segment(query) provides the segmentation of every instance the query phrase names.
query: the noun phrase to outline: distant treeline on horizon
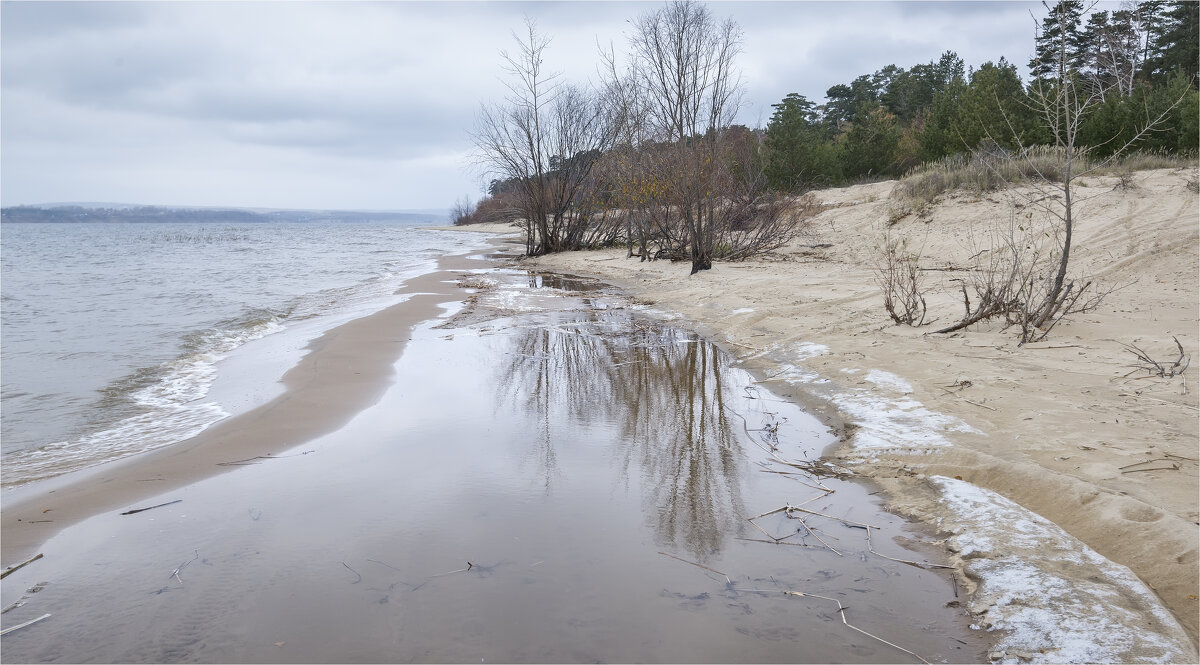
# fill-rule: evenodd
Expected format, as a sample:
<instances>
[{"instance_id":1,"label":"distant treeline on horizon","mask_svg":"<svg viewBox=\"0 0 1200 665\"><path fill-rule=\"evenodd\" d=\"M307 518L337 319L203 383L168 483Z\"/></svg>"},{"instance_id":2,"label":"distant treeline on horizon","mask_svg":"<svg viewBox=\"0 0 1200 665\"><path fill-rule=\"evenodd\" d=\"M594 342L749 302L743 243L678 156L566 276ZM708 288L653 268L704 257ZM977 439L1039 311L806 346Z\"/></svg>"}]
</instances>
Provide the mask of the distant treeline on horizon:
<instances>
[{"instance_id":1,"label":"distant treeline on horizon","mask_svg":"<svg viewBox=\"0 0 1200 665\"><path fill-rule=\"evenodd\" d=\"M75 206L16 206L0 208L0 223L128 223L132 222L171 223L252 223L287 222L445 222L445 213L419 212L293 210L261 211L231 208L176 208L153 206L136 206L112 208Z\"/></svg>"}]
</instances>

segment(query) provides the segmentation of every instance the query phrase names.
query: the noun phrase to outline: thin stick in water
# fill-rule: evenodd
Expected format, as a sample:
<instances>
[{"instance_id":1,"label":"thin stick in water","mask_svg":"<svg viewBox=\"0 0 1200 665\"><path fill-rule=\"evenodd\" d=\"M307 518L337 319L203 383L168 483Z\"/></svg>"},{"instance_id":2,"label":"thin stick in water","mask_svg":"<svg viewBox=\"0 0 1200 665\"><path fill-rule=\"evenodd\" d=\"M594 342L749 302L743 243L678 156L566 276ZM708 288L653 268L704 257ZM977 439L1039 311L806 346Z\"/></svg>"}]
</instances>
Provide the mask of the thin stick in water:
<instances>
[{"instance_id":1,"label":"thin stick in water","mask_svg":"<svg viewBox=\"0 0 1200 665\"><path fill-rule=\"evenodd\" d=\"M144 508L134 509L119 514L121 515L129 515L138 513L173 504L178 503L182 501L182 499L171 501L164 503L155 505Z\"/></svg>"},{"instance_id":2,"label":"thin stick in water","mask_svg":"<svg viewBox=\"0 0 1200 665\"><path fill-rule=\"evenodd\" d=\"M52 615L48 613L39 617L15 626L0 631L0 636L6 635L14 631L36 623L52 616Z\"/></svg>"},{"instance_id":3,"label":"thin stick in water","mask_svg":"<svg viewBox=\"0 0 1200 665\"><path fill-rule=\"evenodd\" d=\"M727 581L727 583L732 584L732 582L727 574L723 573L705 565L687 560L664 552L659 551L658 554L698 567L723 576Z\"/></svg>"},{"instance_id":4,"label":"thin stick in water","mask_svg":"<svg viewBox=\"0 0 1200 665\"><path fill-rule=\"evenodd\" d=\"M6 577L11 573L39 559L43 558L44 554L40 553L17 565L11 566L0 573L0 579Z\"/></svg>"}]
</instances>

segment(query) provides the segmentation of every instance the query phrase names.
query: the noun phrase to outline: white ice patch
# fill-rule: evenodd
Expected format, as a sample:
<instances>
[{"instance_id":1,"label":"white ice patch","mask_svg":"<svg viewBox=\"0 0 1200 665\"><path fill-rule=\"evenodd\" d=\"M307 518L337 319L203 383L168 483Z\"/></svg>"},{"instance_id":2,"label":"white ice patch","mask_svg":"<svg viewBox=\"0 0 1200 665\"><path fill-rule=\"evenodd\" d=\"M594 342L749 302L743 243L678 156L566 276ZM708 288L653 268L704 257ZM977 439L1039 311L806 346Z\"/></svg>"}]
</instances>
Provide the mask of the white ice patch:
<instances>
[{"instance_id":1,"label":"white ice patch","mask_svg":"<svg viewBox=\"0 0 1200 665\"><path fill-rule=\"evenodd\" d=\"M739 308L732 311L731 310L731 314L735 315L742 314L746 314L755 312L755 309L751 308Z\"/></svg>"},{"instance_id":2,"label":"white ice patch","mask_svg":"<svg viewBox=\"0 0 1200 665\"><path fill-rule=\"evenodd\" d=\"M829 354L830 348L824 345L810 342L800 342L792 345L790 356L796 360L801 361L822 355Z\"/></svg>"},{"instance_id":3,"label":"white ice patch","mask_svg":"<svg viewBox=\"0 0 1200 665\"><path fill-rule=\"evenodd\" d=\"M854 424L859 426L851 442L857 449L922 449L951 447L952 443L942 434L948 431L980 433L959 419L926 409L920 402L907 397L893 399L879 395L869 390L858 390L833 395L832 400L841 410L852 417Z\"/></svg>"},{"instance_id":4,"label":"white ice patch","mask_svg":"<svg viewBox=\"0 0 1200 665\"><path fill-rule=\"evenodd\" d=\"M871 369L866 376L866 380L880 387L902 394L909 394L913 392L913 388L909 382L900 376L881 370Z\"/></svg>"},{"instance_id":5,"label":"white ice patch","mask_svg":"<svg viewBox=\"0 0 1200 665\"><path fill-rule=\"evenodd\" d=\"M1189 662L1194 657L1188 636L1152 593L1129 569L1106 559L1056 525L993 492L959 480L934 475L930 480L942 493L940 501L953 512L939 526L952 534L947 544L962 556L967 574L979 580L979 587L971 602L971 612L981 616L982 627L1005 633L992 650L994 662Z\"/></svg>"},{"instance_id":6,"label":"white ice patch","mask_svg":"<svg viewBox=\"0 0 1200 665\"><path fill-rule=\"evenodd\" d=\"M905 395L913 391L911 384L903 378L888 372L872 369L864 377L875 386L869 389L857 389L831 394L830 399L859 426L851 442L857 448L863 450L906 450L911 451L950 447L952 443L944 436L944 432L982 433L957 418L929 410L919 402ZM783 364L781 375L791 384L819 384L829 382L817 373L794 364ZM788 356L797 362L829 353L827 346L802 341L790 347ZM879 388L903 395L899 397L891 397L880 394ZM854 373L859 370L843 369L844 373Z\"/></svg>"}]
</instances>

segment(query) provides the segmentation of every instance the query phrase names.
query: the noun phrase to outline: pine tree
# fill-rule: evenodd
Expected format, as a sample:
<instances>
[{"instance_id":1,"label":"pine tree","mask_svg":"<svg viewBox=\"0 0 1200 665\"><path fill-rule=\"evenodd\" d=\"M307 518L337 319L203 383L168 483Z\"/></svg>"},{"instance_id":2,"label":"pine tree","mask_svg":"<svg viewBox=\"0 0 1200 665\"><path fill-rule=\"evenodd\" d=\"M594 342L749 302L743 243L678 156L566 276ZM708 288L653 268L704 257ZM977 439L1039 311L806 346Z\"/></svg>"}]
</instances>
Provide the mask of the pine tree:
<instances>
[{"instance_id":1,"label":"pine tree","mask_svg":"<svg viewBox=\"0 0 1200 665\"><path fill-rule=\"evenodd\" d=\"M767 126L764 142L767 152L765 171L770 188L782 191L801 191L822 184L827 184L838 176L831 145L825 142L824 134L815 105L801 94L790 93L780 103L772 105L775 110Z\"/></svg>"},{"instance_id":2,"label":"pine tree","mask_svg":"<svg viewBox=\"0 0 1200 665\"><path fill-rule=\"evenodd\" d=\"M1035 38L1035 54L1029 65L1032 77L1036 79L1056 77L1059 73L1060 59L1060 50L1066 49L1066 66L1077 70L1082 68L1086 61L1087 53L1087 44L1083 35L1079 29L1083 11L1083 0L1061 0L1052 7L1043 2L1049 12L1042 22L1041 28Z\"/></svg>"},{"instance_id":3,"label":"pine tree","mask_svg":"<svg viewBox=\"0 0 1200 665\"><path fill-rule=\"evenodd\" d=\"M1163 74L1181 72L1190 79L1195 79L1198 71L1197 61L1200 57L1200 4L1192 0L1173 0L1165 11L1163 24L1158 43L1159 58L1156 70Z\"/></svg>"}]
</instances>

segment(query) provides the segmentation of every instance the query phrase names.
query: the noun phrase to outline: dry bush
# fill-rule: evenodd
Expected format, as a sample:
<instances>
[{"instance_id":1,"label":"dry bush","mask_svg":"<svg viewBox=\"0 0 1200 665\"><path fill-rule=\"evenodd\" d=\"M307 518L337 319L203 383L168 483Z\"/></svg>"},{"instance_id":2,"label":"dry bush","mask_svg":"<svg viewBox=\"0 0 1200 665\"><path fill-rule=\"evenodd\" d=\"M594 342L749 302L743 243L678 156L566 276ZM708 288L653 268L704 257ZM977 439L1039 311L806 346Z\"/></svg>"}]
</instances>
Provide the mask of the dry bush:
<instances>
[{"instance_id":1,"label":"dry bush","mask_svg":"<svg viewBox=\"0 0 1200 665\"><path fill-rule=\"evenodd\" d=\"M876 282L883 292L885 309L896 324L918 327L925 324L927 308L923 295L925 291L924 274L919 268L920 252L909 251L907 238L898 241L888 236L884 237L882 247L877 246L876 264L874 269Z\"/></svg>"},{"instance_id":2,"label":"dry bush","mask_svg":"<svg viewBox=\"0 0 1200 665\"><path fill-rule=\"evenodd\" d=\"M505 192L493 196L485 197L474 206L474 210L467 220L462 224L487 223L508 223L517 221L522 217L522 213L517 194Z\"/></svg>"},{"instance_id":3,"label":"dry bush","mask_svg":"<svg viewBox=\"0 0 1200 665\"><path fill-rule=\"evenodd\" d=\"M450 210L450 219L454 225L464 225L472 223L472 218L475 212L476 206L468 197L464 196L453 204Z\"/></svg>"},{"instance_id":4,"label":"dry bush","mask_svg":"<svg viewBox=\"0 0 1200 665\"><path fill-rule=\"evenodd\" d=\"M1113 289L1099 290L1090 278L1069 278L1053 296L1056 276L1052 268L1059 263L1061 242L1049 228L1043 228L1034 223L1031 215L1019 221L1013 213L1007 231L995 231L988 237L988 247L973 254L967 279L959 279L965 310L963 317L956 323L934 332L945 333L958 331L978 322L1001 319L1005 328L1018 327L1020 344L1044 340L1055 326L1066 317L1094 309ZM971 293L976 297L972 304Z\"/></svg>"},{"instance_id":5,"label":"dry bush","mask_svg":"<svg viewBox=\"0 0 1200 665\"><path fill-rule=\"evenodd\" d=\"M811 232L812 220L824 208L811 193L799 197L777 196L763 196L752 205L731 205L726 212L726 218L720 228L714 250L714 257L723 260L741 260L777 250L799 237Z\"/></svg>"}]
</instances>

